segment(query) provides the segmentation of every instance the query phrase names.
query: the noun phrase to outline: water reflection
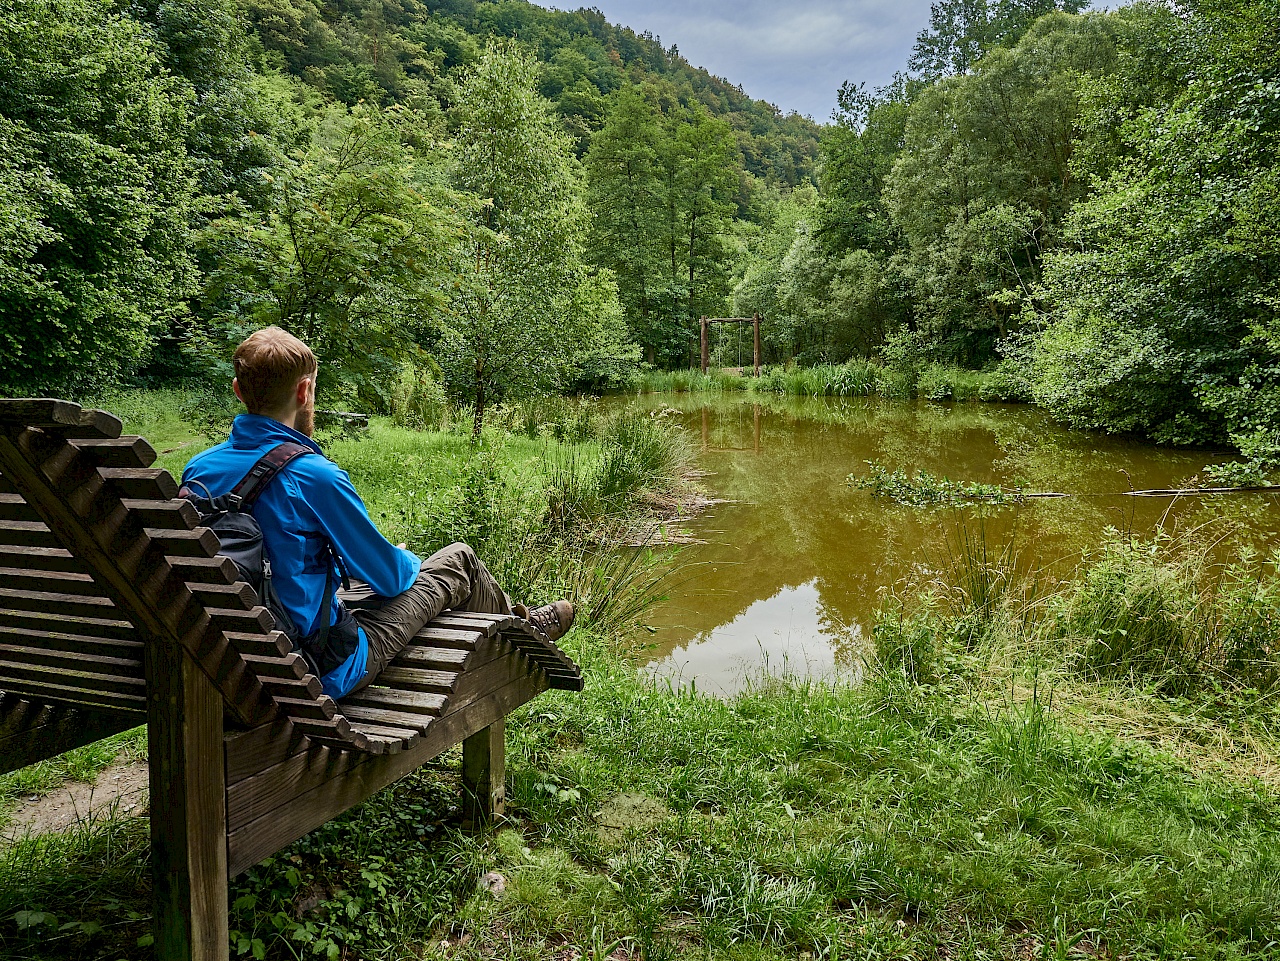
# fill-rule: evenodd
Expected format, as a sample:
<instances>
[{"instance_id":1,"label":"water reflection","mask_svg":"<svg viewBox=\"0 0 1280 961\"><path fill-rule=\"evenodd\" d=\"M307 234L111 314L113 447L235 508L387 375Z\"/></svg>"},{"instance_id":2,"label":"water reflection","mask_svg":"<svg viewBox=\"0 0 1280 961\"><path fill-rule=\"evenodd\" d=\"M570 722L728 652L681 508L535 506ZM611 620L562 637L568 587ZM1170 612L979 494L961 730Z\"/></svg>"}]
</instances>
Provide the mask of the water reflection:
<instances>
[{"instance_id":1,"label":"water reflection","mask_svg":"<svg viewBox=\"0 0 1280 961\"><path fill-rule=\"evenodd\" d=\"M830 676L840 668L849 669L851 660L847 655L859 642L860 626L840 624L824 606L817 580L792 587L784 587L770 597L754 601L731 621L714 628L675 648L662 661L662 674L679 684L694 683L700 689L723 695L737 689L743 678L759 675L761 669L796 676ZM829 643L814 644L816 638L825 638Z\"/></svg>"},{"instance_id":2,"label":"water reflection","mask_svg":"<svg viewBox=\"0 0 1280 961\"><path fill-rule=\"evenodd\" d=\"M959 524L978 522L974 509L919 511L878 502L844 482L873 458L891 469L922 470L955 479L1020 486L1029 491L1065 491L1075 496L991 511L982 520L989 543L1014 539L1027 563L1069 562L1094 543L1106 526L1149 532L1159 523L1187 526L1234 514L1259 546L1272 541L1280 514L1272 497L1167 500L1123 497L1123 490L1175 486L1223 455L1211 452L1161 450L1127 441L1064 430L1031 408L997 405L946 405L894 401L774 398L728 395L651 395L619 401L641 409L663 409L689 432L711 490L729 500L688 525L706 544L687 549L680 560L695 566L650 618L657 644L652 668L657 674L710 690L731 691L747 676L768 669L821 674L859 664L882 592L914 571L941 567Z\"/></svg>"}]
</instances>

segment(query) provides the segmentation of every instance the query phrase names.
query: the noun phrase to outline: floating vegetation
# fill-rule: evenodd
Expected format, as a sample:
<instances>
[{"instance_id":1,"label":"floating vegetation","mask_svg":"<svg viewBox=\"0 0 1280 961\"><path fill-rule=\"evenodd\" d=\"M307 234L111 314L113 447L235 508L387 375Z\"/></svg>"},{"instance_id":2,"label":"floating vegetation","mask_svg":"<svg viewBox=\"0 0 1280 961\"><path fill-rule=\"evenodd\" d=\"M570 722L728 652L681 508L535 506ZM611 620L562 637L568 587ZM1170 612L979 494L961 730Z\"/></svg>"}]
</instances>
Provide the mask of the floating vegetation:
<instances>
[{"instance_id":1,"label":"floating vegetation","mask_svg":"<svg viewBox=\"0 0 1280 961\"><path fill-rule=\"evenodd\" d=\"M865 461L869 469L866 474L850 474L847 482L860 489L869 490L873 497L912 507L927 507L969 503L1008 505L1021 503L1026 497L1020 489L1009 490L998 485L973 482L953 481L945 477L940 478L920 469L912 476L901 470L890 471L876 460Z\"/></svg>"}]
</instances>

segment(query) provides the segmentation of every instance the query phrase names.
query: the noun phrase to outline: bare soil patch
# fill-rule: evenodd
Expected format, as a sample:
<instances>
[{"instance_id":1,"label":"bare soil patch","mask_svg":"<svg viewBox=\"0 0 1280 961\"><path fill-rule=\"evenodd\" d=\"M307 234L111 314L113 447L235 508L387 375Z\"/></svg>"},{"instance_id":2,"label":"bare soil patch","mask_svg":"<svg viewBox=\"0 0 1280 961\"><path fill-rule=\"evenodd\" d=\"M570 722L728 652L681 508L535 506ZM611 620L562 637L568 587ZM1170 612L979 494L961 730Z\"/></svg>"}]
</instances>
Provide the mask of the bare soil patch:
<instances>
[{"instance_id":1,"label":"bare soil patch","mask_svg":"<svg viewBox=\"0 0 1280 961\"><path fill-rule=\"evenodd\" d=\"M124 763L114 764L100 772L93 784L77 781L67 781L61 787L40 796L32 795L21 800L3 830L4 840L14 840L29 835L66 832L80 823L106 817L131 817L145 814L149 804L148 767L145 761L134 760Z\"/></svg>"}]
</instances>

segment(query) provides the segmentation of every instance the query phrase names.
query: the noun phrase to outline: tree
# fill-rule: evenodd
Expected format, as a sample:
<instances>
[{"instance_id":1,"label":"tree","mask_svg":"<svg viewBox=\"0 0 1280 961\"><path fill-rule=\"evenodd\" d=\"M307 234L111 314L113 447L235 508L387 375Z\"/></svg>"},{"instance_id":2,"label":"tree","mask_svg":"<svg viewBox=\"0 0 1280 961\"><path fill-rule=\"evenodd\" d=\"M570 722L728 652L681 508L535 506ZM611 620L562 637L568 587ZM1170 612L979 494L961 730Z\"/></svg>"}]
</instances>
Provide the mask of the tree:
<instances>
[{"instance_id":1,"label":"tree","mask_svg":"<svg viewBox=\"0 0 1280 961\"><path fill-rule=\"evenodd\" d=\"M449 299L444 336L438 348L453 392L473 404L475 437L481 434L486 406L493 398L553 385L565 375L572 358L598 336L595 320L580 309L594 300L579 293L588 280L582 257L589 217L580 172L569 138L560 129L548 102L536 92L537 64L515 48L494 43L466 73L458 95L453 183L474 198L468 209L461 242L452 247L451 270L457 278Z\"/></svg>"},{"instance_id":2,"label":"tree","mask_svg":"<svg viewBox=\"0 0 1280 961\"><path fill-rule=\"evenodd\" d=\"M931 5L929 27L919 33L909 63L909 68L928 81L949 76L962 76L971 72L982 57L996 47L1013 47L1038 19L1057 10L1075 15L1088 6L1088 0L938 0Z\"/></svg>"},{"instance_id":3,"label":"tree","mask_svg":"<svg viewBox=\"0 0 1280 961\"><path fill-rule=\"evenodd\" d=\"M1115 68L1117 53L1114 28L1106 16L1055 13L1039 20L1014 48L993 50L968 75L945 78L926 89L909 107L903 147L885 181L883 200L905 243L891 263L914 291L915 322L940 359L980 365L992 357L996 342L1017 325L1024 301L1033 294L1044 252L1060 241L1060 224L1073 203L1085 194L1088 185L1076 179L1071 163L1083 78L1102 76Z\"/></svg>"},{"instance_id":4,"label":"tree","mask_svg":"<svg viewBox=\"0 0 1280 961\"><path fill-rule=\"evenodd\" d=\"M274 322L310 343L322 363L322 382L341 385L373 407L380 406L389 371L399 367L399 358L426 329L441 300L439 291L446 250L458 228L446 206L452 197L431 182L405 141L416 137L417 120L408 110L360 108L350 113L336 106L317 130L310 150L298 161L275 170L266 210L219 220L205 241L215 264L207 297L214 302L228 344L239 339L245 328Z\"/></svg>"},{"instance_id":5,"label":"tree","mask_svg":"<svg viewBox=\"0 0 1280 961\"><path fill-rule=\"evenodd\" d=\"M1075 207L1066 226L1069 242L1046 259L1041 328L1031 353L1035 399L1074 425L1143 432L1163 442L1202 443L1229 439L1264 465L1280 465L1280 216L1280 48L1274 32L1274 5L1222 0L1193 6L1193 16L1174 23L1183 36L1172 48L1192 54L1183 67L1194 78L1170 101L1135 110L1126 102L1094 106L1099 114L1126 117L1119 133L1124 155L1093 197ZM1138 11L1160 37L1172 27L1164 16ZM1115 87L1093 91L1106 97Z\"/></svg>"},{"instance_id":6,"label":"tree","mask_svg":"<svg viewBox=\"0 0 1280 961\"><path fill-rule=\"evenodd\" d=\"M656 350L659 362L668 367L686 364L697 335L697 317L717 314L725 307L729 286L727 239L734 209L732 197L737 185L734 157L737 149L729 127L696 104L686 110L675 110L665 119L659 144L660 190L660 217L658 237L662 253L660 281L651 301L654 317L647 346Z\"/></svg>"},{"instance_id":7,"label":"tree","mask_svg":"<svg viewBox=\"0 0 1280 961\"><path fill-rule=\"evenodd\" d=\"M638 87L622 88L604 126L593 136L585 161L589 201L592 211L591 248L595 262L613 271L627 321L653 363L657 339L651 325L654 292L662 267L661 222L661 179L659 165L660 114Z\"/></svg>"},{"instance_id":8,"label":"tree","mask_svg":"<svg viewBox=\"0 0 1280 961\"><path fill-rule=\"evenodd\" d=\"M164 73L142 27L99 0L15 0L0 10L0 291L0 391L12 393L75 392L103 385L139 365L193 289L193 270L187 247L187 230L192 211L193 180L183 147L189 116L179 83Z\"/></svg>"},{"instance_id":9,"label":"tree","mask_svg":"<svg viewBox=\"0 0 1280 961\"><path fill-rule=\"evenodd\" d=\"M916 85L900 75L893 84L872 94L847 82L838 91L838 107L833 117L834 122L823 134L820 171L821 201L817 212L816 235L830 251L839 254L856 248L881 252L895 248L900 241L883 201L884 183L904 145L905 129Z\"/></svg>"}]
</instances>

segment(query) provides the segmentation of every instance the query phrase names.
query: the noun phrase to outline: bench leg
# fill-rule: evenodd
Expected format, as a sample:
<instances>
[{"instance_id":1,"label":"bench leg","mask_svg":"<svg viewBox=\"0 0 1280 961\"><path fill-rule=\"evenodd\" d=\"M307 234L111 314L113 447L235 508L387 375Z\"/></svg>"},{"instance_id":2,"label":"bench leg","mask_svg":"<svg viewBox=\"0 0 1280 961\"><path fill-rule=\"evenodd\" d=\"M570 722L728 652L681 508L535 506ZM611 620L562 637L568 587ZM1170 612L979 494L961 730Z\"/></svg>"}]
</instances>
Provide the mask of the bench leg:
<instances>
[{"instance_id":1,"label":"bench leg","mask_svg":"<svg viewBox=\"0 0 1280 961\"><path fill-rule=\"evenodd\" d=\"M478 828L505 814L505 721L500 718L494 723L465 739L463 743L462 775L463 787L463 827Z\"/></svg>"},{"instance_id":2,"label":"bench leg","mask_svg":"<svg viewBox=\"0 0 1280 961\"><path fill-rule=\"evenodd\" d=\"M153 872L155 957L161 961L225 961L230 956L222 696L178 646L150 643L147 648L148 733L150 780L151 855Z\"/></svg>"}]
</instances>

